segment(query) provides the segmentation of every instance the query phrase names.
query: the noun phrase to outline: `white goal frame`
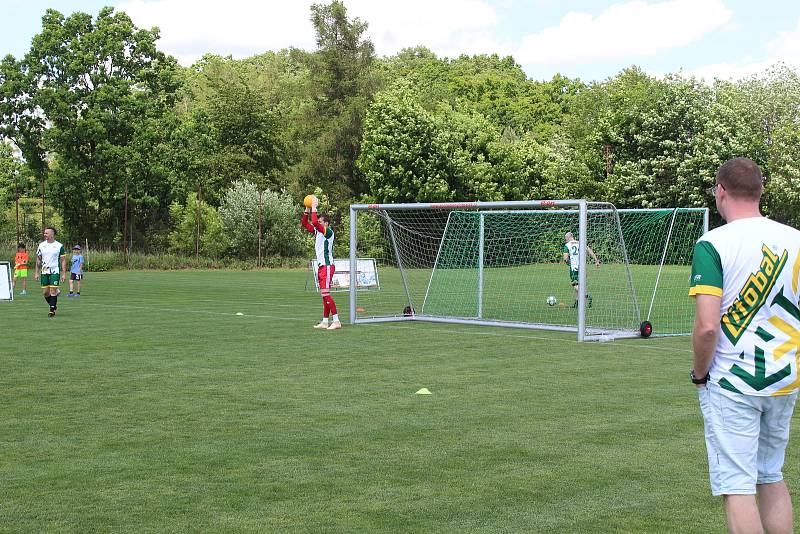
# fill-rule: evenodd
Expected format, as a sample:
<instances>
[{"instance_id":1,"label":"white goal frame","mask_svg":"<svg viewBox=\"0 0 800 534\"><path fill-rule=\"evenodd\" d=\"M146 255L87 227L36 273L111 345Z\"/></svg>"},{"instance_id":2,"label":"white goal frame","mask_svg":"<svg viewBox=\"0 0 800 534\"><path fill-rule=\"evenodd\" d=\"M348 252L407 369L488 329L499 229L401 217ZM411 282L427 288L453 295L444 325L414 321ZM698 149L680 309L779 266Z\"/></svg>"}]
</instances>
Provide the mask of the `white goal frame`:
<instances>
[{"instance_id":1,"label":"white goal frame","mask_svg":"<svg viewBox=\"0 0 800 534\"><path fill-rule=\"evenodd\" d=\"M481 314L481 290L483 279L483 261L479 260L478 272L478 316L474 318L448 317L425 315L424 304L420 310L404 316L370 317L357 317L357 287L352 276L349 291L349 318L351 324L360 324L414 320L432 322L572 332L576 332L578 341L604 340L628 337L640 337L640 331L612 330L601 328L586 328L586 267L578 270L577 324L571 326L482 319ZM417 210L421 209L438 210L502 210L506 213L522 210L532 210L541 211L545 208L573 208L561 211L578 215L579 265L586 266L587 225L589 206L595 203L582 199L540 200L483 202L408 203L390 204L355 204L350 206L350 267L352 272L356 271L358 242L357 225L359 213L376 210ZM670 208L637 209L633 210L617 209L609 203L604 202L614 214L620 240L638 324L642 319L636 299L636 292L632 286L629 257L622 232L619 214L630 211L663 211ZM678 210L703 211L703 232L708 230L708 208L673 208L674 212L669 228L668 243ZM395 239L391 239L403 283L409 302L411 301L404 270ZM483 214L480 216L480 230L479 258L483 258ZM657 279L650 304L647 320L652 312L658 285ZM657 274L660 278L664 258ZM389 231L393 236L393 230L389 224Z\"/></svg>"}]
</instances>

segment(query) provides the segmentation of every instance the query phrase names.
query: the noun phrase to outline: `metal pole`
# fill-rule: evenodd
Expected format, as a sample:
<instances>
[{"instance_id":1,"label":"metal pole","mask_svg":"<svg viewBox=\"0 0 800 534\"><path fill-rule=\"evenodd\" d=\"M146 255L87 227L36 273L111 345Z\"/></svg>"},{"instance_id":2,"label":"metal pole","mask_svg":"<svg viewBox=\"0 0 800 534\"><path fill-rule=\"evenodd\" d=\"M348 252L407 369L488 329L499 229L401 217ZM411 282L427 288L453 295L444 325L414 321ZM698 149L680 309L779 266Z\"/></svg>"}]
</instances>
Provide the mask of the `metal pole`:
<instances>
[{"instance_id":1,"label":"metal pole","mask_svg":"<svg viewBox=\"0 0 800 534\"><path fill-rule=\"evenodd\" d=\"M483 316L482 312L483 310L483 300L484 250L485 215L481 211L479 221L479 239L478 262L478 283L477 306L477 316L480 320Z\"/></svg>"},{"instance_id":2,"label":"metal pole","mask_svg":"<svg viewBox=\"0 0 800 534\"><path fill-rule=\"evenodd\" d=\"M651 320L654 303L659 285L660 278L663 270L667 252L674 226L676 218L678 212L678 208L675 208L666 239L659 268L656 279L651 300L646 319L649 321Z\"/></svg>"},{"instance_id":3,"label":"metal pole","mask_svg":"<svg viewBox=\"0 0 800 534\"><path fill-rule=\"evenodd\" d=\"M349 257L350 263L349 310L350 324L354 324L356 320L356 300L357 282L356 278L357 260L357 253L356 249L357 243L357 220L358 212L351 205L350 210L350 253Z\"/></svg>"},{"instance_id":4,"label":"metal pole","mask_svg":"<svg viewBox=\"0 0 800 534\"><path fill-rule=\"evenodd\" d=\"M587 201L582 199L579 203L579 263L578 298L577 308L578 314L578 325L577 340L580 342L584 341L586 325L585 307L586 281L586 272L587 268L586 263L587 217Z\"/></svg>"},{"instance_id":5,"label":"metal pole","mask_svg":"<svg viewBox=\"0 0 800 534\"><path fill-rule=\"evenodd\" d=\"M16 237L17 243L20 243L20 218L19 207L20 203L18 185L18 175L19 174L15 173L15 181L14 186L15 184L16 210Z\"/></svg>"}]
</instances>

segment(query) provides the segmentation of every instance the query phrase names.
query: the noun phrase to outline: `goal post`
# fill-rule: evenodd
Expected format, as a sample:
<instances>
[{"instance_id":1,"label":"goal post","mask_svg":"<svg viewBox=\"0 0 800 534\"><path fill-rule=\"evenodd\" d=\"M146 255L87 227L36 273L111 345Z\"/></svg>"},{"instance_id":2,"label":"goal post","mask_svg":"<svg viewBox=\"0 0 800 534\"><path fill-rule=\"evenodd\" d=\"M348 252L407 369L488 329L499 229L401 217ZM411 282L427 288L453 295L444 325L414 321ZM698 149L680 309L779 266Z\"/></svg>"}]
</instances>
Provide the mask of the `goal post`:
<instances>
[{"instance_id":1,"label":"goal post","mask_svg":"<svg viewBox=\"0 0 800 534\"><path fill-rule=\"evenodd\" d=\"M535 200L531 201L352 205L350 209L350 258L352 270L359 256L374 257L382 274L380 291L360 293L350 284L350 320L352 324L412 320L567 331L576 333L579 340L637 336L643 320L653 320L656 335L689 333L691 326L691 301L685 296L694 243L707 228L707 210L696 208L637 210L617 210L612 204L573 200ZM564 262L565 236L569 232L577 239L575 271ZM593 257L601 264L595 268Z\"/></svg>"}]
</instances>

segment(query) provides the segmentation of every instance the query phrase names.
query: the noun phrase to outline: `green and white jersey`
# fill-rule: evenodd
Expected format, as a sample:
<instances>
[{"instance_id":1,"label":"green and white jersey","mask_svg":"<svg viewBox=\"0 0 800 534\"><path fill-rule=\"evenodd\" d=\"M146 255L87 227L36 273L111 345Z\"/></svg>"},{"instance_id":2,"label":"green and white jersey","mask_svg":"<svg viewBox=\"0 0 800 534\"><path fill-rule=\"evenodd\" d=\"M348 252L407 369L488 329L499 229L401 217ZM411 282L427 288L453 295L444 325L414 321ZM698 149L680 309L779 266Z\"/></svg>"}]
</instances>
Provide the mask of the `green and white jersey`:
<instances>
[{"instance_id":1,"label":"green and white jersey","mask_svg":"<svg viewBox=\"0 0 800 534\"><path fill-rule=\"evenodd\" d=\"M60 258L66 254L64 247L60 242L56 241L51 243L44 241L39 244L36 255L41 259L41 274L60 274Z\"/></svg>"},{"instance_id":2,"label":"green and white jersey","mask_svg":"<svg viewBox=\"0 0 800 534\"><path fill-rule=\"evenodd\" d=\"M579 242L573 239L565 244L563 251L564 253L569 254L569 264L571 270L576 271L579 269Z\"/></svg>"},{"instance_id":3,"label":"green and white jersey","mask_svg":"<svg viewBox=\"0 0 800 534\"><path fill-rule=\"evenodd\" d=\"M800 309L798 303L800 268L800 231L762 217L737 220L707 233L695 244L689 295L705 294L721 296L720 333L710 371L710 380L731 391L754 396L776 396L792 393L799 388L798 365L800 346Z\"/></svg>"},{"instance_id":4,"label":"green and white jersey","mask_svg":"<svg viewBox=\"0 0 800 534\"><path fill-rule=\"evenodd\" d=\"M315 251L318 265L332 265L334 262L332 254L334 239L334 232L329 226L324 234L318 230L315 230Z\"/></svg>"}]
</instances>

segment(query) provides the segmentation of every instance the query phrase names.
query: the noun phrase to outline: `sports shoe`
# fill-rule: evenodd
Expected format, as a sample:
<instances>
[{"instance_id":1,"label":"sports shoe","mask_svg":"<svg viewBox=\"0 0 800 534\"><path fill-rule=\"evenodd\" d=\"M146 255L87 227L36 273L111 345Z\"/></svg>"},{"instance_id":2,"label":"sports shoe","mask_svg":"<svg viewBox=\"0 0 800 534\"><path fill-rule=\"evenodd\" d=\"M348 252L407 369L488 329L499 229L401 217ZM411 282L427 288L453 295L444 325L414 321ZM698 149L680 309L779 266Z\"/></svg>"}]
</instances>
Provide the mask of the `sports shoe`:
<instances>
[{"instance_id":1,"label":"sports shoe","mask_svg":"<svg viewBox=\"0 0 800 534\"><path fill-rule=\"evenodd\" d=\"M332 330L341 329L342 327L342 325L340 321L333 321L327 328L327 330Z\"/></svg>"},{"instance_id":2,"label":"sports shoe","mask_svg":"<svg viewBox=\"0 0 800 534\"><path fill-rule=\"evenodd\" d=\"M74 293L71 292L66 296L71 297L75 296Z\"/></svg>"},{"instance_id":3,"label":"sports shoe","mask_svg":"<svg viewBox=\"0 0 800 534\"><path fill-rule=\"evenodd\" d=\"M54 309L50 309L48 313L48 318L53 318L55 316L56 312Z\"/></svg>"},{"instance_id":4,"label":"sports shoe","mask_svg":"<svg viewBox=\"0 0 800 534\"><path fill-rule=\"evenodd\" d=\"M22 290L20 293L20 295L25 296L23 295L27 295L27 291L26 290Z\"/></svg>"},{"instance_id":5,"label":"sports shoe","mask_svg":"<svg viewBox=\"0 0 800 534\"><path fill-rule=\"evenodd\" d=\"M328 329L329 327L328 323L326 322L321 322L313 326L316 329Z\"/></svg>"}]
</instances>

